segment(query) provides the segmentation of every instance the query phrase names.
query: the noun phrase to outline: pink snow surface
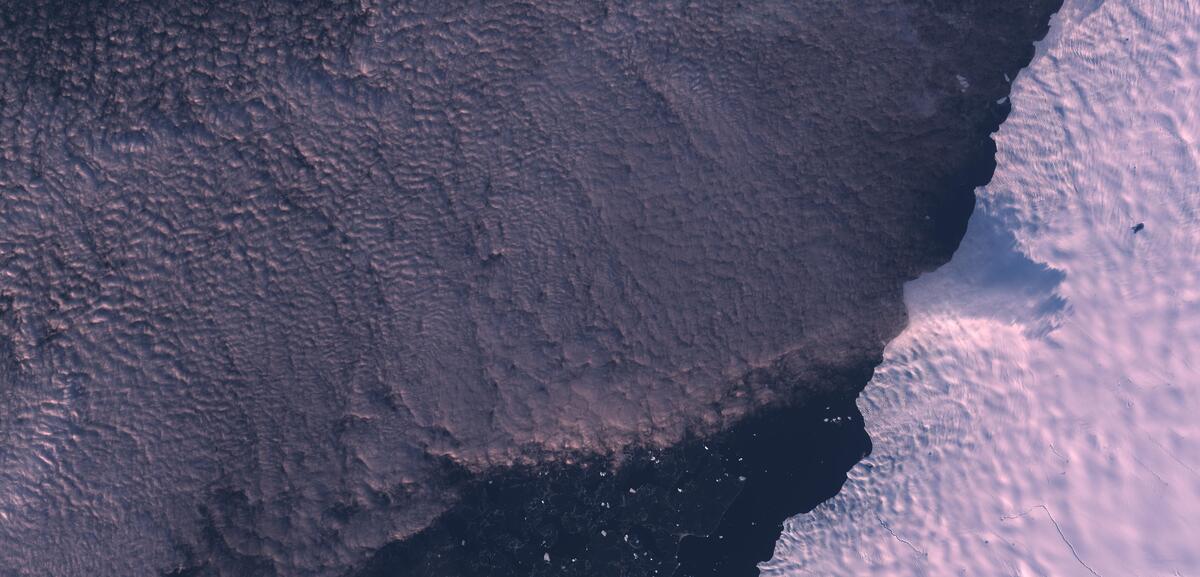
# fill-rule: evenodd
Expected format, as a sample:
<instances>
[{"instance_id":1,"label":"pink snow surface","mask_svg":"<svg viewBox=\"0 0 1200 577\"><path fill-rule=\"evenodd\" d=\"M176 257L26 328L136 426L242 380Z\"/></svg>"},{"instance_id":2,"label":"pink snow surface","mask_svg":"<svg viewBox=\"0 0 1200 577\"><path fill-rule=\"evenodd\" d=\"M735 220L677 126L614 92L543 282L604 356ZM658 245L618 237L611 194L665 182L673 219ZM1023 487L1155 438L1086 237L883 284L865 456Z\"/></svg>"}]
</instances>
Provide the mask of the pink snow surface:
<instances>
[{"instance_id":1,"label":"pink snow surface","mask_svg":"<svg viewBox=\"0 0 1200 577\"><path fill-rule=\"evenodd\" d=\"M979 205L961 249L948 265L907 285L910 327L889 345L884 361L860 401L876 450L856 468L843 492L811 513L791 519L763 575L1200 576L1200 137L1200 2L1162 0L1067 1L1030 67L1014 82L1014 112L997 135L999 167L993 182L978 191ZM1135 235L1130 228L1141 221L1146 227Z\"/></svg>"}]
</instances>

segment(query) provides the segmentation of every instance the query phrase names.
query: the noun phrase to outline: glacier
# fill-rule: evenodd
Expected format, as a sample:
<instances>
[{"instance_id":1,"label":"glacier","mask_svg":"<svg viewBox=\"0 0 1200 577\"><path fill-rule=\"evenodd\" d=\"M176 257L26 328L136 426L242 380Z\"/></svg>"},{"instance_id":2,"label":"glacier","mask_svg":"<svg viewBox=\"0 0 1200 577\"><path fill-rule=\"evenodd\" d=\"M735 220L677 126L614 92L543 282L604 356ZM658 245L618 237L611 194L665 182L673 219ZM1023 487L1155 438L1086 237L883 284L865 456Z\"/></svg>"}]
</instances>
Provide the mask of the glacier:
<instances>
[{"instance_id":1,"label":"glacier","mask_svg":"<svg viewBox=\"0 0 1200 577\"><path fill-rule=\"evenodd\" d=\"M1067 0L1032 63L1013 83L1013 113L997 134L998 169L991 183L977 190L978 204L963 243L949 264L905 286L910 326L886 348L884 360L859 401L875 451L852 471L844 491L809 514L791 518L763 575L1045 575L1050 576L1195 575L1200 563L1200 370L1200 245L1197 96L1200 92L1200 5L1196 2L1102 2Z\"/></svg>"}]
</instances>

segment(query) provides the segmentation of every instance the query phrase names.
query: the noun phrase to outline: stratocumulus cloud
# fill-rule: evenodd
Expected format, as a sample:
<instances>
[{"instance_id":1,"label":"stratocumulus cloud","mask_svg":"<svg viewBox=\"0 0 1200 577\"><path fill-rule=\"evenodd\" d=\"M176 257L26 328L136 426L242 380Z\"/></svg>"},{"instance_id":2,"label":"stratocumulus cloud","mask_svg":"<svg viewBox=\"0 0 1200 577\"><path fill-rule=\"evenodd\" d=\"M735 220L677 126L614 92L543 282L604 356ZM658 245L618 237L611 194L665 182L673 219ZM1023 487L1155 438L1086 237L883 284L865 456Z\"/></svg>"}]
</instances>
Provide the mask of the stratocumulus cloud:
<instances>
[{"instance_id":1,"label":"stratocumulus cloud","mask_svg":"<svg viewBox=\"0 0 1200 577\"><path fill-rule=\"evenodd\" d=\"M606 574L649 575L673 566L682 547L688 570L749 572L769 554L780 520L833 494L868 446L852 400L904 322L903 283L945 262L959 243L974 203L973 189L992 175L995 130L1007 113L1008 79L1028 62L1058 0L959 3L895 0L856 6L833 0L587 2L126 0L93 2L7 1L0 25L0 568L18 575L343 575L356 570L406 574ZM612 548L598 530L629 528Z\"/></svg>"}]
</instances>

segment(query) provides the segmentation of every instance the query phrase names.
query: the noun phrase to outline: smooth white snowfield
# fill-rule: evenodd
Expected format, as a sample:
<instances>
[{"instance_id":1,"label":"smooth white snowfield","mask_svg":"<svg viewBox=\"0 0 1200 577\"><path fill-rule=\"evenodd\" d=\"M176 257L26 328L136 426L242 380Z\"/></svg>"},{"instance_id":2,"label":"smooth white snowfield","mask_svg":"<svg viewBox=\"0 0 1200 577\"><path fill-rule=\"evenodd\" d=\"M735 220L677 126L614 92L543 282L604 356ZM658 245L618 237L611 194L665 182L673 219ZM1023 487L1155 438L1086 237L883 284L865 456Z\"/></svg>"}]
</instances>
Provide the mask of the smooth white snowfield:
<instances>
[{"instance_id":1,"label":"smooth white snowfield","mask_svg":"<svg viewBox=\"0 0 1200 577\"><path fill-rule=\"evenodd\" d=\"M763 575L1200 576L1200 147L1200 1L1067 1L1033 64L1014 82L1013 113L998 134L998 170L992 182L978 191L979 203L963 245L950 264L910 284L905 291L911 326L888 346L883 364L860 400L875 452L854 469L843 492L811 513L791 519ZM1146 228L1135 235L1130 227L1141 221Z\"/></svg>"}]
</instances>

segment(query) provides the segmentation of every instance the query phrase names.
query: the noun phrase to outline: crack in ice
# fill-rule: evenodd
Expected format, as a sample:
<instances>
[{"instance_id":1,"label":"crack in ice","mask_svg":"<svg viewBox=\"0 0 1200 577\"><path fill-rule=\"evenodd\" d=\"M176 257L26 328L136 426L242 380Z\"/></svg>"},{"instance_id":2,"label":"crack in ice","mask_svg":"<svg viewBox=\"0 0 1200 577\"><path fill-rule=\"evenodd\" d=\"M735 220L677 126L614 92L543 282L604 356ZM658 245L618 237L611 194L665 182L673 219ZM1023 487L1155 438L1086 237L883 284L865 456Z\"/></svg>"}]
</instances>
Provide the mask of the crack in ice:
<instances>
[{"instance_id":1,"label":"crack in ice","mask_svg":"<svg viewBox=\"0 0 1200 577\"><path fill-rule=\"evenodd\" d=\"M876 517L881 526L894 538L898 541L906 545L916 553L923 557L928 557L928 553L925 551L916 547L913 543L908 540L901 537L893 531L883 519L877 515Z\"/></svg>"},{"instance_id":2,"label":"crack in ice","mask_svg":"<svg viewBox=\"0 0 1200 577\"><path fill-rule=\"evenodd\" d=\"M1039 504L1019 514L1005 516L1000 519L1004 520L1008 520L1025 517L1035 509L1041 508L1046 514L1058 533L1061 539L1081 566L1097 577L1103 577L1082 560L1072 543L1071 543L1050 511L1044 504Z\"/></svg>"}]
</instances>

